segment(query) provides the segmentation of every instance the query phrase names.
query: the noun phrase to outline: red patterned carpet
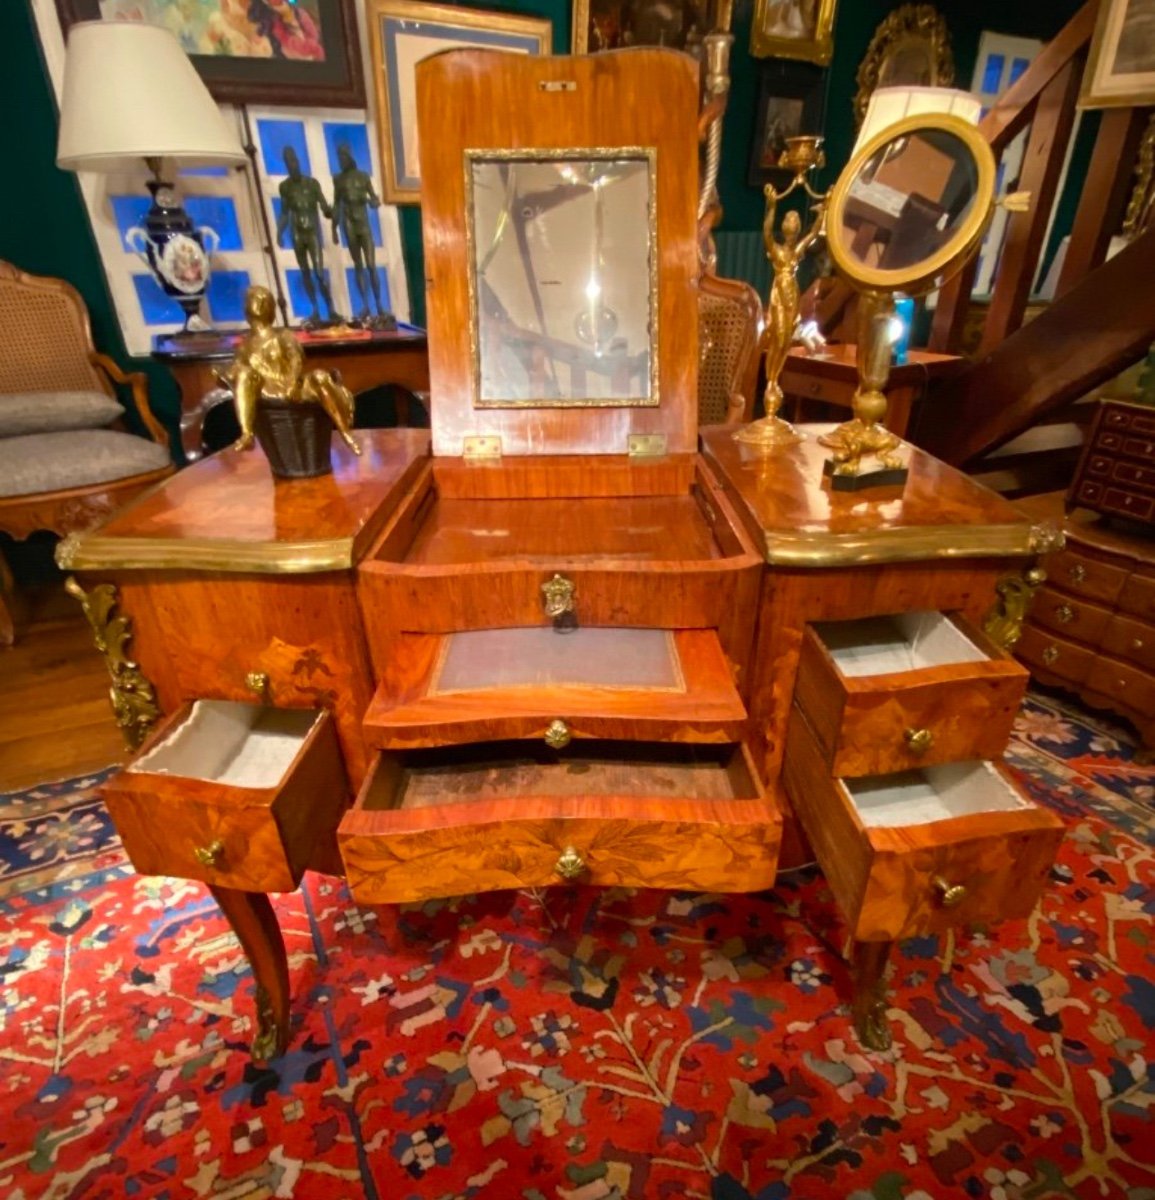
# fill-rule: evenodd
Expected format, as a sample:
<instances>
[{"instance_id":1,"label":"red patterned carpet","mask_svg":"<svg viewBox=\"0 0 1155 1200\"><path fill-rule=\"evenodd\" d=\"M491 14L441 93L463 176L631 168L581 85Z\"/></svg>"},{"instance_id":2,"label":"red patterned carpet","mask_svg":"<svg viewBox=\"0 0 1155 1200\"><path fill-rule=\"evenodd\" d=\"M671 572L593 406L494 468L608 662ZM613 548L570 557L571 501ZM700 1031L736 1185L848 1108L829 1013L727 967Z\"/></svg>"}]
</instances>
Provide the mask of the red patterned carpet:
<instances>
[{"instance_id":1,"label":"red patterned carpet","mask_svg":"<svg viewBox=\"0 0 1155 1200\"><path fill-rule=\"evenodd\" d=\"M0 798L0 1197L338 1200L798 1200L809 1197L860 1200L1047 1200L1052 1197L1155 1199L1155 972L1153 968L1155 772L1130 765L1131 748L1115 726L1034 694L1019 723L1012 759L1034 796L1062 813L1070 828L1042 908L1030 921L905 944L895 966L892 1052L862 1053L847 1022L843 932L821 876L812 869L781 877L773 892L753 897L576 889L492 895L397 909L359 910L336 880L315 877L277 903L290 952L295 1030L290 1053L265 1070L247 1062L251 987L243 957L201 886L131 874L84 779Z\"/></svg>"}]
</instances>

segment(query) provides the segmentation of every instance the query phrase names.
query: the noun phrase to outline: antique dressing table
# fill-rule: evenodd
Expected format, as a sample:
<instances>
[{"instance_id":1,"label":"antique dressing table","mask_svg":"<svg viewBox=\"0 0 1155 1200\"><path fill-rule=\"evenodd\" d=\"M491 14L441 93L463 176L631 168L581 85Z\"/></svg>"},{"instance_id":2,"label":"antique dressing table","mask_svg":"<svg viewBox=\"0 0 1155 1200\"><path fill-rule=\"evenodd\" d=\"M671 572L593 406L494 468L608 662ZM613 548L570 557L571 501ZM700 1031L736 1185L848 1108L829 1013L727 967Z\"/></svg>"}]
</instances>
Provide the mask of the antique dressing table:
<instances>
[{"instance_id":1,"label":"antique dressing table","mask_svg":"<svg viewBox=\"0 0 1155 1200\"><path fill-rule=\"evenodd\" d=\"M359 457L334 439L332 475L275 481L259 451L206 458L60 552L112 671L114 709L138 756L105 787L106 801L137 869L205 881L238 934L257 980L257 1058L286 1047L289 1006L286 956L267 893L296 887L306 869L343 874L355 899L370 905L561 882L737 891L770 888L779 866L804 862L811 842L859 944L857 1026L870 1045L886 1042L881 970L891 941L915 932L1030 911L1062 830L1019 795L997 765L1027 677L979 627L1002 587L991 630L1007 639L1036 580L1020 575L1041 538L1007 503L913 449L907 487L833 496L813 437L770 457L736 444L727 430L696 430L697 66L676 52L635 50L569 60L454 50L418 66L421 141L433 428L362 431Z\"/></svg>"}]
</instances>

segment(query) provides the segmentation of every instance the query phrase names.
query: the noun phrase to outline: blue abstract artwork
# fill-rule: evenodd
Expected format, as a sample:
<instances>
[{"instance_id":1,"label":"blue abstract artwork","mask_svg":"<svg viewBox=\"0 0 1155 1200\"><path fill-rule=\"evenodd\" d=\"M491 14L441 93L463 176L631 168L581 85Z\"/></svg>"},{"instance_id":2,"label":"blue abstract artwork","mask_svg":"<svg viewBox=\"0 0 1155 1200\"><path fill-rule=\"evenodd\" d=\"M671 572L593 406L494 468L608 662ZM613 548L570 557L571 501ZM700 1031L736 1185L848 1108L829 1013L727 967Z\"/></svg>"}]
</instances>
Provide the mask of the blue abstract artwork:
<instances>
[{"instance_id":1,"label":"blue abstract artwork","mask_svg":"<svg viewBox=\"0 0 1155 1200\"><path fill-rule=\"evenodd\" d=\"M1006 63L1005 55L993 53L988 55L984 67L981 88L982 93L989 95L996 95L1001 91L1002 78Z\"/></svg>"},{"instance_id":2,"label":"blue abstract artwork","mask_svg":"<svg viewBox=\"0 0 1155 1200\"><path fill-rule=\"evenodd\" d=\"M211 276L207 290L207 301L214 323L239 323L244 321L244 298L251 281L249 272L241 270L215 271Z\"/></svg>"},{"instance_id":3,"label":"blue abstract artwork","mask_svg":"<svg viewBox=\"0 0 1155 1200\"><path fill-rule=\"evenodd\" d=\"M311 174L310 161L306 140L304 122L297 120L258 119L257 124L264 173L271 178L288 175L283 159L285 149L291 148L296 152L302 173L306 175Z\"/></svg>"},{"instance_id":4,"label":"blue abstract artwork","mask_svg":"<svg viewBox=\"0 0 1155 1200\"><path fill-rule=\"evenodd\" d=\"M233 198L225 196L187 196L183 202L195 227L206 226L214 230L220 240L218 249L227 251L244 249L236 205Z\"/></svg>"},{"instance_id":5,"label":"blue abstract artwork","mask_svg":"<svg viewBox=\"0 0 1155 1200\"><path fill-rule=\"evenodd\" d=\"M351 306L355 312L360 309L361 298L357 288L355 271L354 267L347 267L346 272L346 283ZM378 265L377 274L379 280L381 303L386 310L392 309L387 269ZM372 298L370 292L369 303L372 307Z\"/></svg>"},{"instance_id":6,"label":"blue abstract artwork","mask_svg":"<svg viewBox=\"0 0 1155 1200\"><path fill-rule=\"evenodd\" d=\"M286 282L291 311L294 317L300 319L305 319L311 316L314 310L306 292L302 272L295 268L285 271ZM317 310L323 318L326 314L323 298L318 293L317 302ZM330 274L327 267L323 273L327 285L330 281Z\"/></svg>"},{"instance_id":7,"label":"blue abstract artwork","mask_svg":"<svg viewBox=\"0 0 1155 1200\"><path fill-rule=\"evenodd\" d=\"M334 176L341 170L337 155L338 146L347 145L352 154L358 168L372 174L372 161L368 139L367 127L362 123L323 122L322 126L326 147L329 171Z\"/></svg>"},{"instance_id":8,"label":"blue abstract artwork","mask_svg":"<svg viewBox=\"0 0 1155 1200\"><path fill-rule=\"evenodd\" d=\"M141 225L151 204L150 196L128 195L112 195L110 201L115 222L121 237L123 249L132 253L132 246L128 243L126 235L131 228Z\"/></svg>"},{"instance_id":9,"label":"blue abstract artwork","mask_svg":"<svg viewBox=\"0 0 1155 1200\"><path fill-rule=\"evenodd\" d=\"M134 273L132 277L145 326L184 325L184 312L176 302L167 296L151 274Z\"/></svg>"}]
</instances>

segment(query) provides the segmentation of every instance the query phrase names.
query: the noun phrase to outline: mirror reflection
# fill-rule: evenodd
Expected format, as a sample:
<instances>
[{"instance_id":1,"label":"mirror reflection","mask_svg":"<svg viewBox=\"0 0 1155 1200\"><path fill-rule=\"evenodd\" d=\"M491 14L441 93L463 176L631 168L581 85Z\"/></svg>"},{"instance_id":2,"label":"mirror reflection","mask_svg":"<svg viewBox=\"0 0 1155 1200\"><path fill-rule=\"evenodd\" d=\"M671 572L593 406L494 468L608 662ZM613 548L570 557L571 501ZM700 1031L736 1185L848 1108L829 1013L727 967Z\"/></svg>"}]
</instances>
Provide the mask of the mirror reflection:
<instances>
[{"instance_id":1,"label":"mirror reflection","mask_svg":"<svg viewBox=\"0 0 1155 1200\"><path fill-rule=\"evenodd\" d=\"M479 405L587 405L656 403L653 375L651 246L652 234L651 160L645 155L606 157L541 157L540 152L531 158L470 156L473 290Z\"/></svg>"},{"instance_id":2,"label":"mirror reflection","mask_svg":"<svg viewBox=\"0 0 1155 1200\"><path fill-rule=\"evenodd\" d=\"M895 138L869 158L850 185L839 234L849 256L865 266L881 270L904 270L924 262L949 244L963 226L976 201L979 168L968 145L954 133L930 128Z\"/></svg>"}]
</instances>

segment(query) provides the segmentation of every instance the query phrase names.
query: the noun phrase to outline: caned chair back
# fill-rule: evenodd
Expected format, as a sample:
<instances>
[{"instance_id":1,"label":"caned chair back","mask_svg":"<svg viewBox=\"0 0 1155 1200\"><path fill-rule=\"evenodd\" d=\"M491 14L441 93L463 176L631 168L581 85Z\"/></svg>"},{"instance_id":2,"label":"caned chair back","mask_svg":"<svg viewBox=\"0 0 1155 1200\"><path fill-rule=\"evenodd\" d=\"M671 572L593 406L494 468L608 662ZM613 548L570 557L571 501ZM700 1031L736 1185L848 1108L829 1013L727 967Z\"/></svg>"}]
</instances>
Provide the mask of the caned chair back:
<instances>
[{"instance_id":1,"label":"caned chair back","mask_svg":"<svg viewBox=\"0 0 1155 1200\"><path fill-rule=\"evenodd\" d=\"M699 287L699 424L735 423L751 419L758 369L758 356L763 330L763 311L760 299L754 288L743 282L703 273Z\"/></svg>"},{"instance_id":2,"label":"caned chair back","mask_svg":"<svg viewBox=\"0 0 1155 1200\"><path fill-rule=\"evenodd\" d=\"M0 394L51 391L103 391L112 396L112 388L88 359L93 348L87 311L77 291L63 280L30 276L10 264L0 260Z\"/></svg>"}]
</instances>

